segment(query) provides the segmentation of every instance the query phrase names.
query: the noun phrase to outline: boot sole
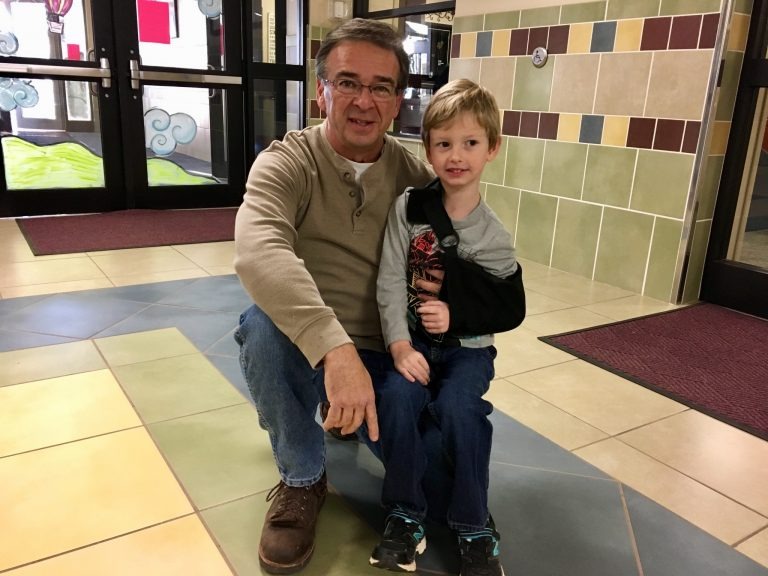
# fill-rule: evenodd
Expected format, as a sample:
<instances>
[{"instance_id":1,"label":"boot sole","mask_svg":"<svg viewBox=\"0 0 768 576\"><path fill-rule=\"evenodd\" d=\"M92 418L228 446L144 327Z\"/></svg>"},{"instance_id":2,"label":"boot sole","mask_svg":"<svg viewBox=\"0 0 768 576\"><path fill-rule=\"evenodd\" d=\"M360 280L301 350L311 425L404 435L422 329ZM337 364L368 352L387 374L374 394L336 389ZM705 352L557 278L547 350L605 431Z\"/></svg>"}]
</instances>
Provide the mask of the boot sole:
<instances>
[{"instance_id":1,"label":"boot sole","mask_svg":"<svg viewBox=\"0 0 768 576\"><path fill-rule=\"evenodd\" d=\"M301 571L310 562L314 549L314 545L305 555L292 564L278 564L270 561L263 557L261 548L259 551L259 561L260 565L264 571L270 574L277 574L281 575L286 574L292 574Z\"/></svg>"}]
</instances>

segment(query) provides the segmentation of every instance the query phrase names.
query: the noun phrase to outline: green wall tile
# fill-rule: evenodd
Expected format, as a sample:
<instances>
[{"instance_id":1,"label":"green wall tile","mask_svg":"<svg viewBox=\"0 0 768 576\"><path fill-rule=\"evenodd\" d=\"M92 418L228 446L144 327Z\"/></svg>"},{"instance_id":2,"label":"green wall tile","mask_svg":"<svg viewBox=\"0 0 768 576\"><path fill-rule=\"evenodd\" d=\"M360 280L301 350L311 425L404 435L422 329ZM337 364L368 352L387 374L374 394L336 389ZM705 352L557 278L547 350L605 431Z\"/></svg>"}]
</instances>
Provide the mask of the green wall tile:
<instances>
[{"instance_id":1,"label":"green wall tile","mask_svg":"<svg viewBox=\"0 0 768 576\"><path fill-rule=\"evenodd\" d=\"M505 177L503 182L505 186L532 191L540 191L540 179L544 153L544 140L525 139L514 137L509 137L507 147Z\"/></svg>"},{"instance_id":2,"label":"green wall tile","mask_svg":"<svg viewBox=\"0 0 768 576\"><path fill-rule=\"evenodd\" d=\"M719 12L720 8L721 0L662 0L660 14L661 15L699 14L704 13Z\"/></svg>"},{"instance_id":3,"label":"green wall tile","mask_svg":"<svg viewBox=\"0 0 768 576\"><path fill-rule=\"evenodd\" d=\"M682 221L662 218L656 218L651 245L651 250L643 295L667 302L674 301L673 286L674 276L682 230Z\"/></svg>"},{"instance_id":4,"label":"green wall tile","mask_svg":"<svg viewBox=\"0 0 768 576\"><path fill-rule=\"evenodd\" d=\"M587 165L582 199L602 204L625 208L629 206L632 182L637 154L637 149L590 145L587 160Z\"/></svg>"},{"instance_id":5,"label":"green wall tile","mask_svg":"<svg viewBox=\"0 0 768 576\"><path fill-rule=\"evenodd\" d=\"M507 139L502 138L502 141L499 152L494 160L485 166L482 177L482 181L489 183L502 185L504 183L504 179L507 150Z\"/></svg>"},{"instance_id":6,"label":"green wall tile","mask_svg":"<svg viewBox=\"0 0 768 576\"><path fill-rule=\"evenodd\" d=\"M590 278L592 277L602 212L602 207L575 201L561 200L558 209L554 240L552 259L552 267Z\"/></svg>"},{"instance_id":7,"label":"green wall tile","mask_svg":"<svg viewBox=\"0 0 768 576\"><path fill-rule=\"evenodd\" d=\"M529 57L524 56L516 58L515 77L512 100L512 108L516 110L535 111L548 111L554 69L554 65L547 65L542 68L534 67Z\"/></svg>"},{"instance_id":8,"label":"green wall tile","mask_svg":"<svg viewBox=\"0 0 768 576\"><path fill-rule=\"evenodd\" d=\"M456 17L452 25L452 32L453 34L465 32L478 31L483 30L484 14L471 16Z\"/></svg>"},{"instance_id":9,"label":"green wall tile","mask_svg":"<svg viewBox=\"0 0 768 576\"><path fill-rule=\"evenodd\" d=\"M581 193L584 176L588 146L584 144L552 141L546 141L542 177L541 192L554 195L577 199L581 197Z\"/></svg>"},{"instance_id":10,"label":"green wall tile","mask_svg":"<svg viewBox=\"0 0 768 576\"><path fill-rule=\"evenodd\" d=\"M699 205L696 217L699 220L712 218L718 193L724 160L724 156L710 156L705 159L701 179L699 186L699 195L698 197Z\"/></svg>"},{"instance_id":11,"label":"green wall tile","mask_svg":"<svg viewBox=\"0 0 768 576\"><path fill-rule=\"evenodd\" d=\"M600 235L595 273L595 280L641 293L653 226L653 216L605 207Z\"/></svg>"},{"instance_id":12,"label":"green wall tile","mask_svg":"<svg viewBox=\"0 0 768 576\"><path fill-rule=\"evenodd\" d=\"M560 18L560 24L566 24L584 22L589 22L604 21L606 12L606 1L601 1L597 2L583 3L577 4L563 5Z\"/></svg>"},{"instance_id":13,"label":"green wall tile","mask_svg":"<svg viewBox=\"0 0 768 576\"><path fill-rule=\"evenodd\" d=\"M735 103L742 66L743 58L743 52L727 51L725 57L725 61L718 98L716 113L716 120L728 121L732 120Z\"/></svg>"},{"instance_id":14,"label":"green wall tile","mask_svg":"<svg viewBox=\"0 0 768 576\"><path fill-rule=\"evenodd\" d=\"M553 6L551 7L539 8L523 10L521 11L520 22L520 28L554 25L559 24L560 6Z\"/></svg>"},{"instance_id":15,"label":"green wall tile","mask_svg":"<svg viewBox=\"0 0 768 576\"><path fill-rule=\"evenodd\" d=\"M485 201L501 220L505 227L514 238L516 229L517 216L520 202L520 191L515 189L489 184L486 189Z\"/></svg>"},{"instance_id":16,"label":"green wall tile","mask_svg":"<svg viewBox=\"0 0 768 576\"><path fill-rule=\"evenodd\" d=\"M549 266L558 200L553 197L521 191L519 215L517 227L516 246L518 256L544 264Z\"/></svg>"},{"instance_id":17,"label":"green wall tile","mask_svg":"<svg viewBox=\"0 0 768 576\"><path fill-rule=\"evenodd\" d=\"M422 146L420 141L402 138L398 138L398 141L408 150L415 155L418 156L420 155L420 150L419 150Z\"/></svg>"},{"instance_id":18,"label":"green wall tile","mask_svg":"<svg viewBox=\"0 0 768 576\"><path fill-rule=\"evenodd\" d=\"M683 218L686 199L689 191L694 155L644 150L639 151L630 209L676 218Z\"/></svg>"},{"instance_id":19,"label":"green wall tile","mask_svg":"<svg viewBox=\"0 0 768 576\"><path fill-rule=\"evenodd\" d=\"M688 266L684 285L683 298L683 303L691 303L696 301L699 297L707 248L711 229L711 221L697 221L695 224L693 238Z\"/></svg>"},{"instance_id":20,"label":"green wall tile","mask_svg":"<svg viewBox=\"0 0 768 576\"><path fill-rule=\"evenodd\" d=\"M607 11L606 20L637 18L657 16L659 12L660 0L609 0Z\"/></svg>"},{"instance_id":21,"label":"green wall tile","mask_svg":"<svg viewBox=\"0 0 768 576\"><path fill-rule=\"evenodd\" d=\"M736 0L734 4L734 12L745 14L752 14L752 8L753 4L752 0Z\"/></svg>"},{"instance_id":22,"label":"green wall tile","mask_svg":"<svg viewBox=\"0 0 768 576\"><path fill-rule=\"evenodd\" d=\"M515 29L519 27L520 21L520 11L513 11L511 12L505 12L489 14L486 14L484 26L485 30L492 30Z\"/></svg>"}]
</instances>

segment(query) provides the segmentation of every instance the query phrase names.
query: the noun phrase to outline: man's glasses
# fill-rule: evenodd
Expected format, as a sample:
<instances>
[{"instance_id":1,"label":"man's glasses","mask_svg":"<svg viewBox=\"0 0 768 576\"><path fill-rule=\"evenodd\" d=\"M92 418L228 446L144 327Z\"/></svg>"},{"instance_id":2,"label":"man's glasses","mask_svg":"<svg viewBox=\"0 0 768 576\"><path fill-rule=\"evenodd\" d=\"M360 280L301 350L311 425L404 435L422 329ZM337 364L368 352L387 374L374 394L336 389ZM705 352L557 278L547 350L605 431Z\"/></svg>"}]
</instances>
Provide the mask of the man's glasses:
<instances>
[{"instance_id":1,"label":"man's glasses","mask_svg":"<svg viewBox=\"0 0 768 576\"><path fill-rule=\"evenodd\" d=\"M369 91L373 100L383 102L389 101L396 96L397 90L395 86L389 83L379 83L371 85L367 85L350 78L343 78L335 80L321 79L325 85L330 85L339 93L345 96L359 96L362 92L363 88L367 88Z\"/></svg>"}]
</instances>

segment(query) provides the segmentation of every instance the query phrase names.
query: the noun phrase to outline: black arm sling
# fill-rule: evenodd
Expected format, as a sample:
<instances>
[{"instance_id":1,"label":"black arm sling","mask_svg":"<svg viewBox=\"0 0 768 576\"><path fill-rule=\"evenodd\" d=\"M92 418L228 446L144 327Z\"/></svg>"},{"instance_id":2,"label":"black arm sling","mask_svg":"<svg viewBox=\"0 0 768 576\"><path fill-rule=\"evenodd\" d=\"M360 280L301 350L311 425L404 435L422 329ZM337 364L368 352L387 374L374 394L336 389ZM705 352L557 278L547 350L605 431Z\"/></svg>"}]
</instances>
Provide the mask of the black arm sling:
<instances>
[{"instance_id":1,"label":"black arm sling","mask_svg":"<svg viewBox=\"0 0 768 576\"><path fill-rule=\"evenodd\" d=\"M449 305L450 315L449 332L454 335L471 336L503 332L514 329L522 323L526 313L525 294L522 279L522 269L518 261L516 271L504 279L488 272L479 265L459 257L457 250L459 238L444 207L442 199L443 189L438 179L421 189L411 189L406 212L408 220L415 223L428 223L436 234L443 252L443 264L445 271L439 298Z\"/></svg>"}]
</instances>

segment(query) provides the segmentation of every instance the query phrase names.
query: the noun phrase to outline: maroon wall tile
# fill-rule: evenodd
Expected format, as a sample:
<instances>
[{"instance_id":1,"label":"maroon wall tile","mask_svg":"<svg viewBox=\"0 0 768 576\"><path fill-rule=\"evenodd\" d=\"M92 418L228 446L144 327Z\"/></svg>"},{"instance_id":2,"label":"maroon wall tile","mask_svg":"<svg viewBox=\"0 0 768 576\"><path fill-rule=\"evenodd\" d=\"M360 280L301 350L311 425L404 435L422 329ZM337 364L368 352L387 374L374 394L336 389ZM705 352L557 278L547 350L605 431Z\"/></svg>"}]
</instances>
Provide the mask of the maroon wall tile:
<instances>
[{"instance_id":1,"label":"maroon wall tile","mask_svg":"<svg viewBox=\"0 0 768 576\"><path fill-rule=\"evenodd\" d=\"M557 139L557 135L559 122L559 114L555 113L541 113L539 124L538 137L544 139Z\"/></svg>"},{"instance_id":2,"label":"maroon wall tile","mask_svg":"<svg viewBox=\"0 0 768 576\"><path fill-rule=\"evenodd\" d=\"M319 118L321 117L321 113L317 100L312 99L310 102L310 117L313 118Z\"/></svg>"},{"instance_id":3,"label":"maroon wall tile","mask_svg":"<svg viewBox=\"0 0 768 576\"><path fill-rule=\"evenodd\" d=\"M321 40L311 40L311 45L310 50L311 48L310 58L314 59L319 49L321 44Z\"/></svg>"},{"instance_id":4,"label":"maroon wall tile","mask_svg":"<svg viewBox=\"0 0 768 576\"><path fill-rule=\"evenodd\" d=\"M672 18L668 17L661 17L659 18L649 18L645 19L641 42L641 50L666 50L668 46Z\"/></svg>"},{"instance_id":5,"label":"maroon wall tile","mask_svg":"<svg viewBox=\"0 0 768 576\"><path fill-rule=\"evenodd\" d=\"M703 16L701 33L698 47L701 49L708 48L714 48L719 24L719 19L720 15L716 13L712 14L707 14Z\"/></svg>"},{"instance_id":6,"label":"maroon wall tile","mask_svg":"<svg viewBox=\"0 0 768 576\"><path fill-rule=\"evenodd\" d=\"M700 134L701 122L693 121L687 121L682 144L682 152L689 153L695 153L697 147Z\"/></svg>"},{"instance_id":7,"label":"maroon wall tile","mask_svg":"<svg viewBox=\"0 0 768 576\"><path fill-rule=\"evenodd\" d=\"M460 58L461 38L461 34L453 34L451 42L451 58Z\"/></svg>"},{"instance_id":8,"label":"maroon wall tile","mask_svg":"<svg viewBox=\"0 0 768 576\"><path fill-rule=\"evenodd\" d=\"M539 27L530 29L527 51L526 54L532 54L534 49L538 47L546 47L547 43L549 28L547 27Z\"/></svg>"},{"instance_id":9,"label":"maroon wall tile","mask_svg":"<svg viewBox=\"0 0 768 576\"><path fill-rule=\"evenodd\" d=\"M569 36L570 26L568 25L563 25L561 26L556 26L550 27L547 49L550 54L563 54L567 53L567 49Z\"/></svg>"},{"instance_id":10,"label":"maroon wall tile","mask_svg":"<svg viewBox=\"0 0 768 576\"><path fill-rule=\"evenodd\" d=\"M518 136L520 128L521 114L519 111L515 111L505 110L503 115L502 134L509 136Z\"/></svg>"},{"instance_id":11,"label":"maroon wall tile","mask_svg":"<svg viewBox=\"0 0 768 576\"><path fill-rule=\"evenodd\" d=\"M700 15L692 15L690 16L678 16L673 19L669 44L669 49L695 49L698 47L702 16Z\"/></svg>"},{"instance_id":12,"label":"maroon wall tile","mask_svg":"<svg viewBox=\"0 0 768 576\"><path fill-rule=\"evenodd\" d=\"M539 112L523 112L522 111L519 136L535 138L538 136Z\"/></svg>"},{"instance_id":13,"label":"maroon wall tile","mask_svg":"<svg viewBox=\"0 0 768 576\"><path fill-rule=\"evenodd\" d=\"M529 29L512 29L510 39L509 55L525 55L527 52Z\"/></svg>"},{"instance_id":14,"label":"maroon wall tile","mask_svg":"<svg viewBox=\"0 0 768 576\"><path fill-rule=\"evenodd\" d=\"M644 148L652 148L656 120L652 118L644 118L632 117L630 120L627 139L627 147Z\"/></svg>"},{"instance_id":15,"label":"maroon wall tile","mask_svg":"<svg viewBox=\"0 0 768 576\"><path fill-rule=\"evenodd\" d=\"M685 121L679 120L660 119L657 121L653 149L680 152L685 125Z\"/></svg>"}]
</instances>

